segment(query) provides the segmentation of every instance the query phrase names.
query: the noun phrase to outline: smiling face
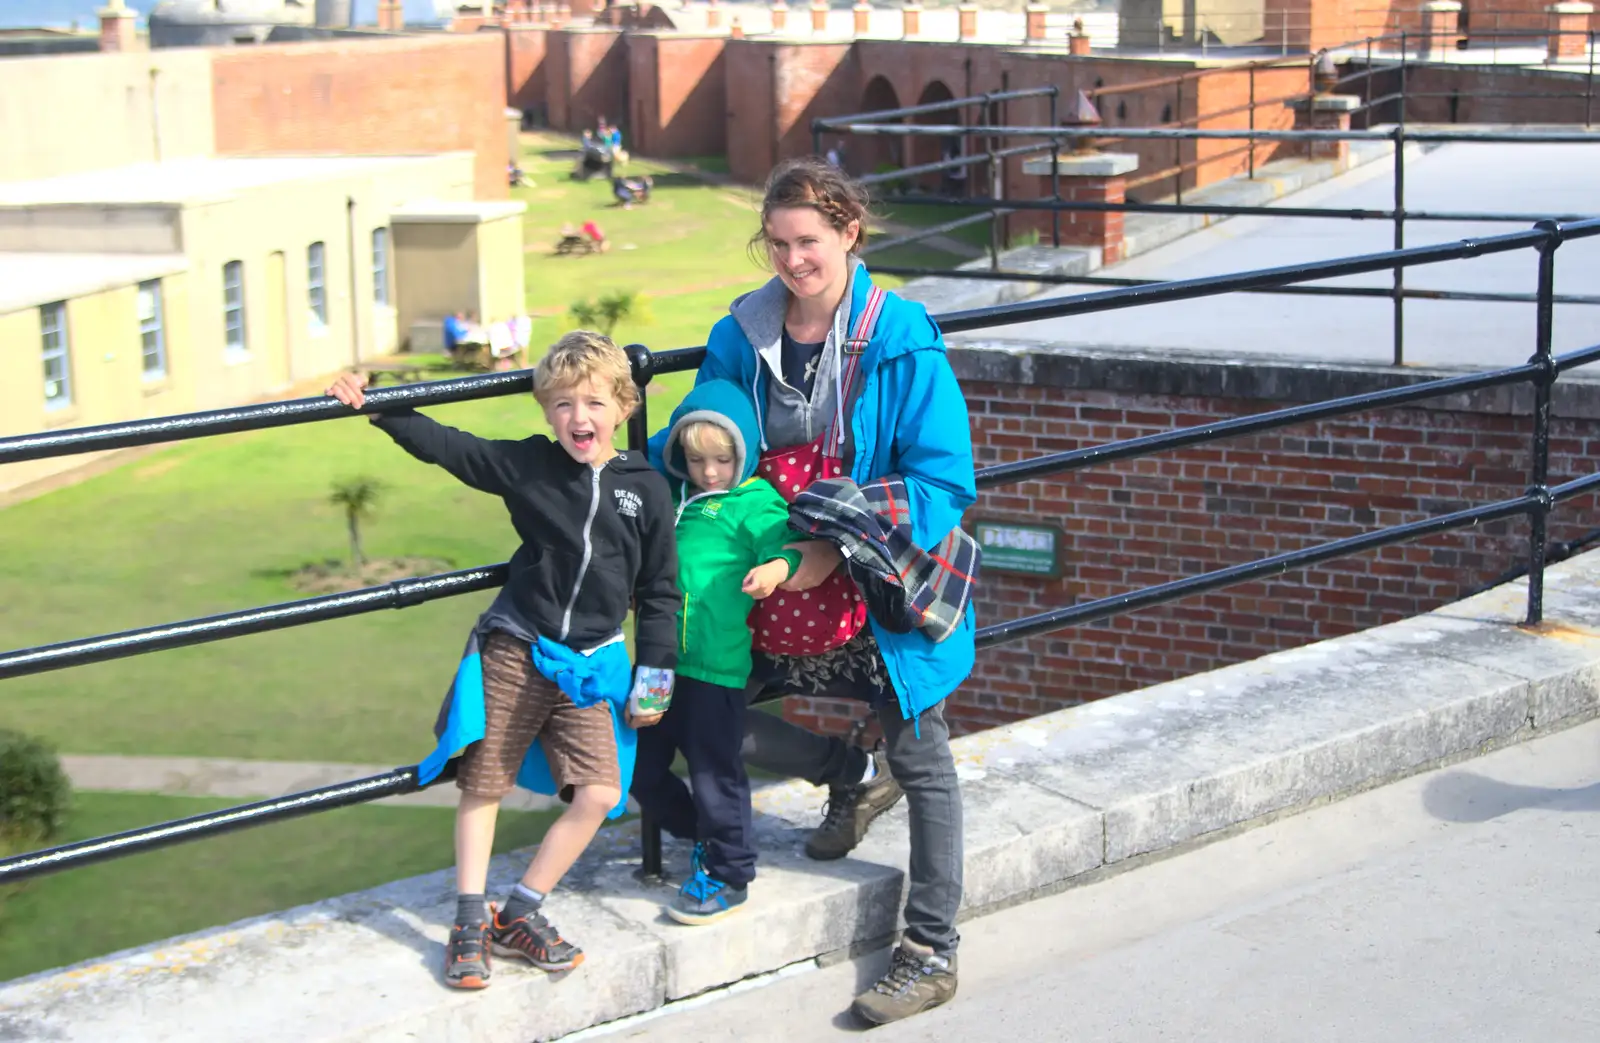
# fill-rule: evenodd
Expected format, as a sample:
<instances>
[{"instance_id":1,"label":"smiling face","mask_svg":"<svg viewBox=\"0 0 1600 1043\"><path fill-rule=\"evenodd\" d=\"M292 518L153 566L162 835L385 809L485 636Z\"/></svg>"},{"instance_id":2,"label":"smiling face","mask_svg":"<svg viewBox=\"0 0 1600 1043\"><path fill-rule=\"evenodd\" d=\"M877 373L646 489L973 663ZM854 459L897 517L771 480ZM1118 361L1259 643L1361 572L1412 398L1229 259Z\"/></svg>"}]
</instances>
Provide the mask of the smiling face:
<instances>
[{"instance_id":1,"label":"smiling face","mask_svg":"<svg viewBox=\"0 0 1600 1043\"><path fill-rule=\"evenodd\" d=\"M545 416L562 447L578 462L593 465L604 463L617 453L613 445L614 433L627 416L611 391L587 378L572 386L552 390L542 400Z\"/></svg>"},{"instance_id":2,"label":"smiling face","mask_svg":"<svg viewBox=\"0 0 1600 1043\"><path fill-rule=\"evenodd\" d=\"M791 293L800 298L836 299L842 297L849 275L848 255L859 235L860 223L852 220L842 231L833 227L818 210L811 206L775 207L769 213L763 226L768 253L775 272Z\"/></svg>"}]
</instances>

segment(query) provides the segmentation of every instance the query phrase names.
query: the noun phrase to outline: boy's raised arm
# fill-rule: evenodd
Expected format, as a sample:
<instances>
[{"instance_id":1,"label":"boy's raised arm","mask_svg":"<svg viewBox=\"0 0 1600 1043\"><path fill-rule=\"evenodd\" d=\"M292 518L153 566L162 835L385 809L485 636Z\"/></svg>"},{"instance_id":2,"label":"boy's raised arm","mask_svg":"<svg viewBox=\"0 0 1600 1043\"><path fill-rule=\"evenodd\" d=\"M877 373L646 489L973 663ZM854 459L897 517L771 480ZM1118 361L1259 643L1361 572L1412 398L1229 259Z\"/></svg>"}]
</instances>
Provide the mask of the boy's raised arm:
<instances>
[{"instance_id":1,"label":"boy's raised arm","mask_svg":"<svg viewBox=\"0 0 1600 1043\"><path fill-rule=\"evenodd\" d=\"M409 453L423 462L439 465L465 484L491 494L504 495L527 468L530 456L521 442L485 439L439 423L409 408L373 414L368 419ZM362 374L346 373L340 375L325 393L353 408L362 408L365 403L366 377Z\"/></svg>"},{"instance_id":2,"label":"boy's raised arm","mask_svg":"<svg viewBox=\"0 0 1600 1043\"><path fill-rule=\"evenodd\" d=\"M676 670L677 663L676 619L683 599L677 582L678 565L671 498L665 480L655 475L655 480L649 483L644 514L648 521L641 550L641 565L634 586L636 610L635 621L635 651L638 665Z\"/></svg>"},{"instance_id":3,"label":"boy's raised arm","mask_svg":"<svg viewBox=\"0 0 1600 1043\"><path fill-rule=\"evenodd\" d=\"M486 439L440 423L414 410L407 409L373 415L373 423L409 453L421 461L439 465L468 486L494 495L504 495L517 481L529 455L520 442Z\"/></svg>"}]
</instances>

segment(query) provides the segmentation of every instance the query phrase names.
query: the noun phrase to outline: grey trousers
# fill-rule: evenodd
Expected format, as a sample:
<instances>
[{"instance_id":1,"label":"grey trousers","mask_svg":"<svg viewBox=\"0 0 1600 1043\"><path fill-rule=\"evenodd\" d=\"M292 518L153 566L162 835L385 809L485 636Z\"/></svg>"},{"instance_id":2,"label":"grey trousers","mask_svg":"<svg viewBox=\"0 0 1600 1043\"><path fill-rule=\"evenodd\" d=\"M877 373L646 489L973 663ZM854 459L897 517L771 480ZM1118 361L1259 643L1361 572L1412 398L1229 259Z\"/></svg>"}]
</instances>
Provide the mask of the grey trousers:
<instances>
[{"instance_id":1,"label":"grey trousers","mask_svg":"<svg viewBox=\"0 0 1600 1043\"><path fill-rule=\"evenodd\" d=\"M954 923L962 896L964 863L962 805L942 703L922 714L919 725L901 718L897 704L891 702L880 711L889 769L906 794L910 819L909 889L905 911L907 937L946 956L954 953L960 940ZM769 713L753 711L747 715L744 756L747 763L773 774L804 779L815 785L840 785L856 782L865 771L866 753L839 738L819 736Z\"/></svg>"}]
</instances>

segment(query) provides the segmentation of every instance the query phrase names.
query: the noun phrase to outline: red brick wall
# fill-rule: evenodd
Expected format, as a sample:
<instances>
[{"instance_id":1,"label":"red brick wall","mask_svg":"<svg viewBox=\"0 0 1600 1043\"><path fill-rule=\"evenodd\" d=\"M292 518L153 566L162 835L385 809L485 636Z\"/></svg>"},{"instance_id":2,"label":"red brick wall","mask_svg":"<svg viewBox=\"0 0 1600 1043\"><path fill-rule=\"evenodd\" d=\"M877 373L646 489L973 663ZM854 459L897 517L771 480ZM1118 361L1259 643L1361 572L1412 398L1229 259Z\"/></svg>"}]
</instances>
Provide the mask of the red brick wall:
<instances>
[{"instance_id":1,"label":"red brick wall","mask_svg":"<svg viewBox=\"0 0 1600 1043\"><path fill-rule=\"evenodd\" d=\"M629 70L626 37L615 29L576 29L550 32L547 37L546 86L550 126L572 132L593 127L601 115L625 128L627 143L631 144L631 131L628 126Z\"/></svg>"},{"instance_id":2,"label":"red brick wall","mask_svg":"<svg viewBox=\"0 0 1600 1043\"><path fill-rule=\"evenodd\" d=\"M1502 390L1450 401L1452 408L1419 406L1348 417L1085 470L984 494L969 516L1060 526L1065 531L1064 574L1058 581L985 572L976 605L983 626L1520 494L1527 484L1531 426L1527 396ZM977 670L948 706L957 731L970 731L1177 678L1416 614L1447 603L1526 559L1526 522L1513 520L1427 538L979 653ZM1023 385L1021 359L958 349L951 354L968 399L979 466L1079 448L1414 380L1375 367L1325 370L1272 365L1033 356L1034 382ZM1556 398L1550 470L1551 484L1594 471L1600 458L1600 395L1570 386ZM1569 539L1600 524L1600 508L1592 497L1564 504L1553 517L1551 539ZM787 714L810 725L841 733L861 709L796 700Z\"/></svg>"},{"instance_id":3,"label":"red brick wall","mask_svg":"<svg viewBox=\"0 0 1600 1043\"><path fill-rule=\"evenodd\" d=\"M727 156L734 179L759 184L778 160L812 151L810 124L812 118L856 112L859 99L858 70L850 43L794 43L752 38L727 42L725 55L727 83Z\"/></svg>"},{"instance_id":4,"label":"red brick wall","mask_svg":"<svg viewBox=\"0 0 1600 1043\"><path fill-rule=\"evenodd\" d=\"M218 48L213 51L213 94L216 149L218 155L314 154L319 152L372 155L471 150L476 154L477 196L485 200L507 196L508 144L503 114L505 94L502 42L497 34L483 33L359 41L295 43L261 48Z\"/></svg>"},{"instance_id":5,"label":"red brick wall","mask_svg":"<svg viewBox=\"0 0 1600 1043\"><path fill-rule=\"evenodd\" d=\"M629 36L633 150L657 156L703 156L724 154L727 146L727 109L725 37L686 37L640 34Z\"/></svg>"},{"instance_id":6,"label":"red brick wall","mask_svg":"<svg viewBox=\"0 0 1600 1043\"><path fill-rule=\"evenodd\" d=\"M544 107L547 102L547 31L544 27L524 26L510 26L505 31L506 53L506 102L508 106L528 111Z\"/></svg>"}]
</instances>

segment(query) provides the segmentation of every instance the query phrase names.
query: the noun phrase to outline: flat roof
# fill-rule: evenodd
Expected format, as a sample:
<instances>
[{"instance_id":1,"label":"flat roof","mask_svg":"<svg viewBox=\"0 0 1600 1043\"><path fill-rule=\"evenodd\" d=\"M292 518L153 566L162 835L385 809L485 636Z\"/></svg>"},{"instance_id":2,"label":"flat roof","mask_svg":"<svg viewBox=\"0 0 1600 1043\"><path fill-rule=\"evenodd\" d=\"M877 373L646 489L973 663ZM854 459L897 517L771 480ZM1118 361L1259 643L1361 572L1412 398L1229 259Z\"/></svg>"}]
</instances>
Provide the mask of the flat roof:
<instances>
[{"instance_id":1,"label":"flat roof","mask_svg":"<svg viewBox=\"0 0 1600 1043\"><path fill-rule=\"evenodd\" d=\"M1391 359L1392 304L1386 299L1233 293L1225 295L997 327L963 337L1147 351L1291 355L1309 360L1383 362ZM1405 205L1408 211L1530 213L1600 215L1595 189L1600 150L1597 144L1447 144L1406 160ZM1220 222L1095 274L1150 279L1187 279L1392 250L1394 229L1389 220L1241 216ZM1405 362L1422 366L1495 367L1524 363L1534 350L1534 304L1411 299L1404 304ZM1536 289L1537 257L1532 249L1407 268L1404 286L1416 289L1531 293ZM1279 206L1388 209L1393 205L1392 160L1386 158L1277 201ZM1555 254L1556 293L1594 294L1594 273L1600 269L1600 238L1566 241ZM1404 225L1405 246L1416 247L1527 230L1529 222L1411 221ZM1600 342L1600 305L1556 304L1552 339L1557 353ZM1392 277L1378 273L1324 281L1336 284L1388 288ZM1033 300L1062 297L1106 288L1080 285L1051 288Z\"/></svg>"},{"instance_id":2,"label":"flat roof","mask_svg":"<svg viewBox=\"0 0 1600 1043\"><path fill-rule=\"evenodd\" d=\"M390 218L393 223L463 223L474 224L519 215L527 211L526 203L522 201L473 201L417 200L402 205L391 211Z\"/></svg>"},{"instance_id":3,"label":"flat roof","mask_svg":"<svg viewBox=\"0 0 1600 1043\"><path fill-rule=\"evenodd\" d=\"M0 252L0 314L10 313L187 271L191 265L183 255L57 253L53 252Z\"/></svg>"},{"instance_id":4,"label":"flat roof","mask_svg":"<svg viewBox=\"0 0 1600 1043\"><path fill-rule=\"evenodd\" d=\"M197 157L127 165L48 178L0 183L0 207L85 204L183 204L226 198L241 191L284 182L316 180L369 173L432 162L453 152L413 156L391 156L228 158Z\"/></svg>"}]
</instances>

